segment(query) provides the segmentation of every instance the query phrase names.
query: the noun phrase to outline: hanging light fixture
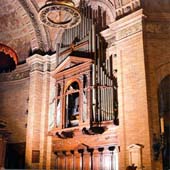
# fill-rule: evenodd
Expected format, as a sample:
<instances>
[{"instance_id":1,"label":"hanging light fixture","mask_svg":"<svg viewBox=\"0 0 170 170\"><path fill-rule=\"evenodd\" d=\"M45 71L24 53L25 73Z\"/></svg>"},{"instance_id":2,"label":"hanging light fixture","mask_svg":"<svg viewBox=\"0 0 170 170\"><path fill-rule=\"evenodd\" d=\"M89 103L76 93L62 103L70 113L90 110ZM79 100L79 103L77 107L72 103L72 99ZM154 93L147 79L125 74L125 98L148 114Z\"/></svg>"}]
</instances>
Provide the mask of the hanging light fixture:
<instances>
[{"instance_id":1,"label":"hanging light fixture","mask_svg":"<svg viewBox=\"0 0 170 170\"><path fill-rule=\"evenodd\" d=\"M71 0L47 0L44 6L40 9L39 13L39 17L41 21L43 24L51 27L67 29L72 28L76 26L80 23L81 19L81 17L79 11L75 6L74 2Z\"/></svg>"}]
</instances>

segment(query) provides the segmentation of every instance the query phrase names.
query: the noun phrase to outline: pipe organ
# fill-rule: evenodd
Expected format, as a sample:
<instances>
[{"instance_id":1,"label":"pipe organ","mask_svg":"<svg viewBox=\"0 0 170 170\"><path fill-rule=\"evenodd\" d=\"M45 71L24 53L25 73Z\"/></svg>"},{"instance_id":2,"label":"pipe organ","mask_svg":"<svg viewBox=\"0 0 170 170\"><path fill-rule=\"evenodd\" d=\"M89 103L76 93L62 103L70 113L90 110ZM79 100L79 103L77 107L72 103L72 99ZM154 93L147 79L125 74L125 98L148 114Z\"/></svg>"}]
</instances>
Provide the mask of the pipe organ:
<instances>
[{"instance_id":1,"label":"pipe organ","mask_svg":"<svg viewBox=\"0 0 170 170\"><path fill-rule=\"evenodd\" d=\"M106 56L106 52L107 44L104 39L100 34L100 31L106 27L106 12L100 7L94 9L86 2L82 0L80 7L82 18L80 25L64 32L62 42L60 45L57 58L58 64L57 68L52 72L52 76L56 79L56 89L53 93L53 97L51 98L50 109L49 135L53 135L53 150L56 155L56 166L60 169L70 168L71 169L99 169L95 166L104 167L107 160L109 163L107 170L117 169L117 156L115 156L118 152L118 144L116 131L114 131L114 127L118 124L118 113L117 90L117 85L116 72L118 71L113 69L113 56ZM87 166L84 159L87 156L91 163ZM101 165L98 165L94 162L97 159L101 160ZM96 152L98 152L97 158L95 158ZM93 150L98 150L94 152L90 152ZM108 149L112 147L112 151Z\"/></svg>"},{"instance_id":2,"label":"pipe organ","mask_svg":"<svg viewBox=\"0 0 170 170\"><path fill-rule=\"evenodd\" d=\"M86 51L86 55L93 59L92 70L92 82L91 86L94 86L91 88L92 92L92 122L98 122L108 120L114 120L114 124L118 124L118 113L117 90L117 81L115 77L113 71L114 70L113 65L113 56L106 57L106 50L107 44L100 34L100 30L101 31L106 28L106 12L100 7L94 9L85 1L81 1L80 8L82 19L81 23L76 27L65 31L63 35L63 40L60 47L59 63L65 59L68 55L69 52L72 55L76 55L78 54L83 55Z\"/></svg>"}]
</instances>

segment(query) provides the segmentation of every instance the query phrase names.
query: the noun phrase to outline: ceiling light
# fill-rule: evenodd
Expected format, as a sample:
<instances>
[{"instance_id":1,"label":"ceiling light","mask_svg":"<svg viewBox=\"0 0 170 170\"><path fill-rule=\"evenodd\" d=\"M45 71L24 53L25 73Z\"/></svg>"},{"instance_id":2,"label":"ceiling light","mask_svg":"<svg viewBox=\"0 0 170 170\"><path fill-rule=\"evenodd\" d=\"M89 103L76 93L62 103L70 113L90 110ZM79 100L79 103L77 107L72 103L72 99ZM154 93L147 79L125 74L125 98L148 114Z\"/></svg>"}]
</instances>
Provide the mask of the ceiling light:
<instances>
[{"instance_id":1,"label":"ceiling light","mask_svg":"<svg viewBox=\"0 0 170 170\"><path fill-rule=\"evenodd\" d=\"M45 5L41 8L39 12L39 16L40 20L44 25L56 28L60 28L67 29L72 28L76 26L80 23L81 19L81 17L79 11L75 6L74 2L73 2L70 0L49 0L47 1L46 1Z\"/></svg>"}]
</instances>

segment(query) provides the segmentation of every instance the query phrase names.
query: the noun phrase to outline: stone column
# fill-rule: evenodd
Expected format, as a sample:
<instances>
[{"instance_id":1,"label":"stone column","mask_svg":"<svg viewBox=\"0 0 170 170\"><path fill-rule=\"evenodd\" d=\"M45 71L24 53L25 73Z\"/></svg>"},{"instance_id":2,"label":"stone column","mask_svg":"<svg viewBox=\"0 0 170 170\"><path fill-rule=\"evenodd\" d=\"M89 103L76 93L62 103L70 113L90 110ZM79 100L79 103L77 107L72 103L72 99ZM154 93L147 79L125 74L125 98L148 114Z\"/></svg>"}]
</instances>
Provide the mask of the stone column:
<instances>
[{"instance_id":1,"label":"stone column","mask_svg":"<svg viewBox=\"0 0 170 170\"><path fill-rule=\"evenodd\" d=\"M129 154L127 151L127 147L133 143L137 143L144 146L144 154L142 158L142 163L146 170L150 170L152 165L151 150L152 149L150 145L149 116L147 97L147 91L145 63L144 49L143 42L143 14L142 10L140 10L128 17L116 24L116 33L118 65L118 91L119 113L119 129L120 157L119 169L122 170L126 169L129 165ZM118 24L122 24L120 29ZM133 22L131 21L133 17Z\"/></svg>"},{"instance_id":2,"label":"stone column","mask_svg":"<svg viewBox=\"0 0 170 170\"><path fill-rule=\"evenodd\" d=\"M50 57L48 56L41 56L37 54L27 59L27 62L30 67L30 81L29 96L28 117L26 141L26 167L29 168L45 168L46 164L47 141L48 123L48 117L49 97L50 75Z\"/></svg>"}]
</instances>

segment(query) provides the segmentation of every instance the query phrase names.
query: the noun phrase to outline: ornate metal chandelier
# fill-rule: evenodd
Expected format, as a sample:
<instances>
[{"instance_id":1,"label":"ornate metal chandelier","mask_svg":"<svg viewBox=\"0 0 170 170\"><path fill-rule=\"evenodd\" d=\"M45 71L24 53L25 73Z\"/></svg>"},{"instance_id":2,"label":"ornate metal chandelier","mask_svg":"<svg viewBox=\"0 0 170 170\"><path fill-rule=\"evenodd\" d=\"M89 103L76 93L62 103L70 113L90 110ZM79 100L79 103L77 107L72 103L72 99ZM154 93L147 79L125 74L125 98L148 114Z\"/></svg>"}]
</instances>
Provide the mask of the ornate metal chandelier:
<instances>
[{"instance_id":1,"label":"ornate metal chandelier","mask_svg":"<svg viewBox=\"0 0 170 170\"><path fill-rule=\"evenodd\" d=\"M47 0L44 6L40 9L39 13L39 17L41 21L43 24L51 27L67 29L72 28L76 26L80 23L81 19L81 17L79 11L75 6L74 2L70 0Z\"/></svg>"}]
</instances>

